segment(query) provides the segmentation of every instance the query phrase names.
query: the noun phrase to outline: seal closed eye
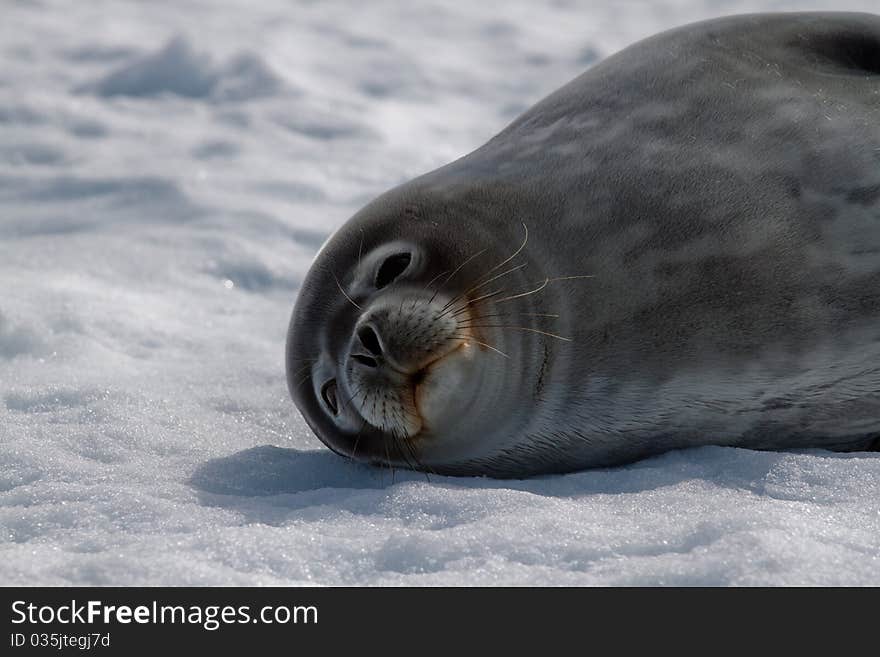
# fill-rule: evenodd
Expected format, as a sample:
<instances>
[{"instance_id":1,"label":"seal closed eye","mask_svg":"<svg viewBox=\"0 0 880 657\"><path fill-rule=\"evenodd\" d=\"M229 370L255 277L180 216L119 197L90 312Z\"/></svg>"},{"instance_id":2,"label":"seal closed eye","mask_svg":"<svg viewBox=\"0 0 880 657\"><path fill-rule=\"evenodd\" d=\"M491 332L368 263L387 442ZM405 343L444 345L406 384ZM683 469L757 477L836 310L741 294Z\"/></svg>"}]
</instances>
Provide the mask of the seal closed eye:
<instances>
[{"instance_id":1,"label":"seal closed eye","mask_svg":"<svg viewBox=\"0 0 880 657\"><path fill-rule=\"evenodd\" d=\"M377 289L382 289L392 282L406 270L411 260L411 255L408 253L399 253L388 257L382 264L376 276L375 285Z\"/></svg>"},{"instance_id":2,"label":"seal closed eye","mask_svg":"<svg viewBox=\"0 0 880 657\"><path fill-rule=\"evenodd\" d=\"M286 357L289 391L309 426L334 452L366 462L450 474L517 477L623 463L671 449L710 444L762 449L868 450L880 440L880 115L880 17L853 13L791 13L736 16L698 23L654 36L617 53L538 103L472 154L384 193L356 214L322 248L302 285L290 322Z\"/></svg>"}]
</instances>

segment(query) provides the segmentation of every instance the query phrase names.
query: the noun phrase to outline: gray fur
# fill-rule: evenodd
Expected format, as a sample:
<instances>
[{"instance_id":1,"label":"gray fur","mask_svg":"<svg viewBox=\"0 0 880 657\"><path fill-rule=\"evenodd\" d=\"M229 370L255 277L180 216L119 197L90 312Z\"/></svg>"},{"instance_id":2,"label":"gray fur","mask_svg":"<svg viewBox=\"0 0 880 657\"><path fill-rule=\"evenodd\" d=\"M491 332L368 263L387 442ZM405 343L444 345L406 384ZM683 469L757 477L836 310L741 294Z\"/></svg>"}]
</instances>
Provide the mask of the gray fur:
<instances>
[{"instance_id":1,"label":"gray fur","mask_svg":"<svg viewBox=\"0 0 880 657\"><path fill-rule=\"evenodd\" d=\"M751 14L697 23L649 38L607 59L539 103L474 153L383 195L355 216L324 248L308 278L293 315L288 346L289 373L301 359L341 349L325 343L328 331L346 340L357 313L326 298L336 286L327 268L341 277L354 269L359 248L370 252L395 239L415 244L427 261L418 284L485 245L496 262L515 250L526 224L531 235L523 256L529 266L505 279L512 292L549 277L591 275L595 278L554 282L540 293L515 301L517 313L559 313L559 320L522 319L519 324L573 338L567 343L532 333L489 329L492 343L513 356L506 362L486 352L473 425L418 441L419 467L450 473L520 476L621 463L671 449L710 443L769 450L814 447L841 450L867 449L880 435L880 17L863 13ZM343 437L320 416L307 386L290 391L315 431L336 450L350 454L351 431ZM377 449L360 457L384 462ZM352 317L330 328L331 317Z\"/></svg>"}]
</instances>

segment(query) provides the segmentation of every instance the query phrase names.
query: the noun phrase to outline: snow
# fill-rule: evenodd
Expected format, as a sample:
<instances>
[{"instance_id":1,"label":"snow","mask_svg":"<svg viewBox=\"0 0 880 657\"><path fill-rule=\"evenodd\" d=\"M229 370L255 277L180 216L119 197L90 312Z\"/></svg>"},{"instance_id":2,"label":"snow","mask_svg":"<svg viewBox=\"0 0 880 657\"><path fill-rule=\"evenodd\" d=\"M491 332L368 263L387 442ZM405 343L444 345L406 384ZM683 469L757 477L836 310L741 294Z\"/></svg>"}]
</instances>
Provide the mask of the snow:
<instances>
[{"instance_id":1,"label":"snow","mask_svg":"<svg viewBox=\"0 0 880 657\"><path fill-rule=\"evenodd\" d=\"M461 155L486 141L521 111L607 54L656 31L698 19L743 11L822 8L821 1L651 0L600 3L550 2L304 3L188 0L177 2L8 0L0 24L0 388L0 585L571 584L880 584L880 454L762 453L716 447L673 453L625 467L522 481L446 478L368 468L333 456L307 429L287 396L282 357L287 318L310 259L327 235L369 199L391 186ZM876 10L876 0L841 0L835 9Z\"/></svg>"}]
</instances>

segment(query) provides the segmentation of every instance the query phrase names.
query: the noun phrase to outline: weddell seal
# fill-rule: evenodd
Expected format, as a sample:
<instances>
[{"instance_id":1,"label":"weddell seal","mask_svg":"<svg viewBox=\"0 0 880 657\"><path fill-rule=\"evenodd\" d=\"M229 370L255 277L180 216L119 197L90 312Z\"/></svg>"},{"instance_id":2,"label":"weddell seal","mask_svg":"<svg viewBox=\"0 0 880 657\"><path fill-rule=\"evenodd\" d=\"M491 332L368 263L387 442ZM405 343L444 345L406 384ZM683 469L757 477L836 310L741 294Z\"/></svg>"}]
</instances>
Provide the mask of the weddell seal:
<instances>
[{"instance_id":1,"label":"weddell seal","mask_svg":"<svg viewBox=\"0 0 880 657\"><path fill-rule=\"evenodd\" d=\"M871 449L880 434L880 17L853 13L746 14L688 25L644 40L606 59L534 106L477 151L377 197L351 219L323 246L303 284L291 318L286 357L289 391L310 427L334 451L357 460L448 474L518 477L624 463L671 449L710 444L760 449L821 448L844 451Z\"/></svg>"}]
</instances>

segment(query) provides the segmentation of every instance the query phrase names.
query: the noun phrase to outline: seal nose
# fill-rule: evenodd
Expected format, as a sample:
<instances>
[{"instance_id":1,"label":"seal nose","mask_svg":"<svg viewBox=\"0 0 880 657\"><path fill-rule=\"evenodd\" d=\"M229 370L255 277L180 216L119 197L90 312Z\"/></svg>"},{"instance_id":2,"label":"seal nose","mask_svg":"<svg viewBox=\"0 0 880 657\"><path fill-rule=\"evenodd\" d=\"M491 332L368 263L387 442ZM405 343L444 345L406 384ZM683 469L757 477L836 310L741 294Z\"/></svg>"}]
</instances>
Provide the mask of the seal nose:
<instances>
[{"instance_id":1,"label":"seal nose","mask_svg":"<svg viewBox=\"0 0 880 657\"><path fill-rule=\"evenodd\" d=\"M380 357L382 356L382 346L376 333L372 327L367 325L359 328L357 332L357 335L360 342L373 356Z\"/></svg>"},{"instance_id":2,"label":"seal nose","mask_svg":"<svg viewBox=\"0 0 880 657\"><path fill-rule=\"evenodd\" d=\"M357 362L364 366L371 368L376 368L378 367L383 355L382 345L374 328L368 325L357 328L356 335L362 349L368 353L352 353L351 357Z\"/></svg>"},{"instance_id":3,"label":"seal nose","mask_svg":"<svg viewBox=\"0 0 880 657\"><path fill-rule=\"evenodd\" d=\"M442 315L439 302L432 305L427 299L413 296L401 298L397 296L380 301L367 309L354 328L350 339L349 358L362 371L366 368L375 368L395 376L415 373L447 351L456 346L455 338L458 319Z\"/></svg>"}]
</instances>

